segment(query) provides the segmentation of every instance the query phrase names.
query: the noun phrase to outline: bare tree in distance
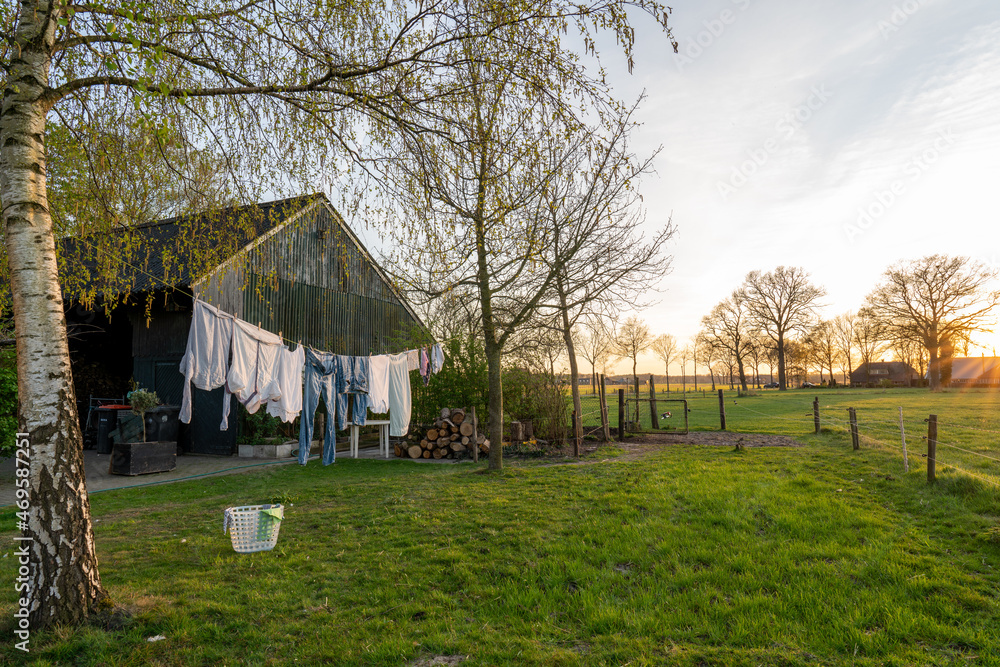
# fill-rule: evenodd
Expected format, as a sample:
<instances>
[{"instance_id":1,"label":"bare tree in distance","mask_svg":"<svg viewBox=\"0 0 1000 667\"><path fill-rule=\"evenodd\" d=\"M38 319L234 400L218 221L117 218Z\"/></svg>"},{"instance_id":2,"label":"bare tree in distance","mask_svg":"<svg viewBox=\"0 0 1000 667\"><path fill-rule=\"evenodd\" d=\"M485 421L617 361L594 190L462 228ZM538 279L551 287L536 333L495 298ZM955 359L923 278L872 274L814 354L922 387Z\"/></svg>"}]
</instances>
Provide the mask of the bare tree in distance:
<instances>
[{"instance_id":1,"label":"bare tree in distance","mask_svg":"<svg viewBox=\"0 0 1000 667\"><path fill-rule=\"evenodd\" d=\"M693 357L696 362L700 361L704 367L708 369L711 382L711 388L713 392L716 391L715 375L713 371L712 364L719 358L718 350L709 341L704 335L700 333L695 338L694 353Z\"/></svg>"},{"instance_id":2,"label":"bare tree in distance","mask_svg":"<svg viewBox=\"0 0 1000 667\"><path fill-rule=\"evenodd\" d=\"M837 316L832 320L834 337L841 357L845 365L844 372L845 383L848 387L851 384L850 377L853 373L854 328L856 316L853 312L848 311Z\"/></svg>"},{"instance_id":3,"label":"bare tree in distance","mask_svg":"<svg viewBox=\"0 0 1000 667\"><path fill-rule=\"evenodd\" d=\"M747 338L747 353L754 369L754 384L756 388L760 388L761 383L760 378L760 368L761 362L766 356L766 346L770 344L769 339L761 334L758 330L752 329Z\"/></svg>"},{"instance_id":4,"label":"bare tree in distance","mask_svg":"<svg viewBox=\"0 0 1000 667\"><path fill-rule=\"evenodd\" d=\"M549 241L537 255L554 275L551 293L538 304L539 311L553 311L561 327L570 369L574 410L582 415L577 356L571 331L582 316L591 312L614 313L623 307L640 308L640 299L669 271L672 258L665 253L666 245L676 231L670 219L647 240L641 231L646 216L638 191L639 182L651 169L656 152L644 159L636 159L629 151L628 138L633 126L631 118L634 107L616 120L610 113L605 116L606 137L593 135L576 139L569 151L569 160L556 159L565 151L565 140L557 143L553 151L553 172L540 200L540 217L546 224L544 232Z\"/></svg>"},{"instance_id":5,"label":"bare tree in distance","mask_svg":"<svg viewBox=\"0 0 1000 667\"><path fill-rule=\"evenodd\" d=\"M690 348L690 359L692 360L693 368L693 373L694 391L696 392L698 388L698 374L697 370L700 357L699 352L699 338L697 334L690 339L689 350Z\"/></svg>"},{"instance_id":6,"label":"bare tree in distance","mask_svg":"<svg viewBox=\"0 0 1000 667\"><path fill-rule=\"evenodd\" d=\"M594 385L592 393L597 393L598 373L598 367L603 368L612 356L612 337L605 325L602 317L592 316L584 320L582 327L582 332L578 334L580 341L579 347L581 356L591 365L592 369L591 373Z\"/></svg>"},{"instance_id":7,"label":"bare tree in distance","mask_svg":"<svg viewBox=\"0 0 1000 667\"><path fill-rule=\"evenodd\" d=\"M909 377L911 386L913 380L923 378L925 367L925 350L920 342L912 339L896 339L891 342L891 349L896 360L905 364L917 372L917 378Z\"/></svg>"},{"instance_id":8,"label":"bare tree in distance","mask_svg":"<svg viewBox=\"0 0 1000 667\"><path fill-rule=\"evenodd\" d=\"M637 359L649 346L652 340L652 336L649 328L642 319L633 314L626 319L614 334L613 342L613 349L616 356L620 359L630 359L632 363L632 371L635 396L639 396L639 383L637 371Z\"/></svg>"},{"instance_id":9,"label":"bare tree in distance","mask_svg":"<svg viewBox=\"0 0 1000 667\"><path fill-rule=\"evenodd\" d=\"M814 358L821 370L824 368L828 369L831 387L836 384L834 369L835 365L841 365L842 357L834 323L829 320L824 320L817 323L806 336L807 341Z\"/></svg>"},{"instance_id":10,"label":"bare tree in distance","mask_svg":"<svg viewBox=\"0 0 1000 667\"><path fill-rule=\"evenodd\" d=\"M806 381L808 372L808 357L806 348L802 341L796 338L788 338L785 342L786 346L787 364L789 383L791 386Z\"/></svg>"},{"instance_id":11,"label":"bare tree in distance","mask_svg":"<svg viewBox=\"0 0 1000 667\"><path fill-rule=\"evenodd\" d=\"M750 327L743 293L738 290L715 306L710 313L702 318L702 330L700 335L707 345L717 350L723 359L732 359L737 369L741 389L744 393L748 391L744 360L749 353L750 341L748 331Z\"/></svg>"},{"instance_id":12,"label":"bare tree in distance","mask_svg":"<svg viewBox=\"0 0 1000 667\"><path fill-rule=\"evenodd\" d=\"M685 345L678 353L678 357L681 363L682 371L682 391L686 397L686 363L692 356L692 351L690 345Z\"/></svg>"},{"instance_id":13,"label":"bare tree in distance","mask_svg":"<svg viewBox=\"0 0 1000 667\"><path fill-rule=\"evenodd\" d=\"M677 341L674 336L667 334L661 334L651 342L650 347L665 365L666 382L668 395L670 390L670 382L669 365L677 355Z\"/></svg>"},{"instance_id":14,"label":"bare tree in distance","mask_svg":"<svg viewBox=\"0 0 1000 667\"><path fill-rule=\"evenodd\" d=\"M779 390L786 390L785 363L785 339L794 332L805 333L812 321L820 300L825 294L825 290L810 283L806 272L803 268L778 266L774 271L765 273L754 271L748 274L741 289L752 317L756 323L775 342L777 354Z\"/></svg>"},{"instance_id":15,"label":"bare tree in distance","mask_svg":"<svg viewBox=\"0 0 1000 667\"><path fill-rule=\"evenodd\" d=\"M871 384L871 365L886 347L888 342L888 331L883 321L878 318L871 308L861 308L855 316L853 330L853 345L858 350L862 363L866 369L866 384Z\"/></svg>"},{"instance_id":16,"label":"bare tree in distance","mask_svg":"<svg viewBox=\"0 0 1000 667\"><path fill-rule=\"evenodd\" d=\"M1000 301L1000 291L996 287L998 270L966 257L953 257L937 254L914 260L897 263L885 271L882 281L867 298L872 313L884 323L889 339L918 339L928 352L930 387L933 392L942 388L940 353L945 341L968 341L975 332L991 332L993 327L992 313Z\"/></svg>"},{"instance_id":17,"label":"bare tree in distance","mask_svg":"<svg viewBox=\"0 0 1000 667\"><path fill-rule=\"evenodd\" d=\"M766 344L762 348L763 354L767 360L769 371L769 381L774 384L774 371L777 365L778 356L777 351L777 347L769 337L765 336L766 340Z\"/></svg>"}]
</instances>

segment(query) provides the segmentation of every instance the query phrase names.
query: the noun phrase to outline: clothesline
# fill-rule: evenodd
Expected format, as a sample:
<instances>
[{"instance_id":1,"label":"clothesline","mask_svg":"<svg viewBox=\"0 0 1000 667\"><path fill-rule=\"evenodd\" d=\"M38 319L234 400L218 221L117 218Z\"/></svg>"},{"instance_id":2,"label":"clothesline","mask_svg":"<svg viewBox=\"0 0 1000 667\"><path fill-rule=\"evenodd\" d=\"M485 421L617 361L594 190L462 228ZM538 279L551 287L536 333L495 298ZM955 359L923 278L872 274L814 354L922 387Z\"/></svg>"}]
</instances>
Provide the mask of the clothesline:
<instances>
[{"instance_id":1,"label":"clothesline","mask_svg":"<svg viewBox=\"0 0 1000 667\"><path fill-rule=\"evenodd\" d=\"M368 403L358 397L371 395L354 384L351 392L347 391L347 373L337 373L336 403L331 382L335 369L343 369L345 359L367 359L369 378L377 383L374 407L390 410L390 433L397 436L406 435L411 409L409 370L420 370L426 385L431 374L439 372L443 364L443 349L436 343L429 354L426 347L394 355L376 355L372 357L349 357L319 351L298 341L294 352L288 347L293 341L263 329L259 322L254 333L253 325L199 299L197 295L92 244L80 236L80 241L137 272L166 287L191 297L195 305L185 353L179 368L185 378L180 418L185 423L191 423L191 385L209 391L226 386L220 430L227 430L231 396L236 396L252 414L266 403L268 413L290 423L303 412L303 382L310 388L306 413L300 421L299 461L305 465L311 445L313 418L321 393L327 408L328 418L323 447L323 464L332 463L335 457L334 416L338 417L338 423L346 424L346 395L353 394L355 423L363 424L367 417ZM241 362L248 362L248 348L254 347L254 364L239 364L234 373L229 361L233 346L246 348L240 354ZM317 372L317 365L328 368L316 392L309 380L310 374ZM270 375L261 387L261 364L270 367ZM305 348L310 349L311 365L306 363ZM371 361L376 360L377 373L371 374ZM205 309L211 309L209 318L204 313Z\"/></svg>"},{"instance_id":2,"label":"clothesline","mask_svg":"<svg viewBox=\"0 0 1000 667\"><path fill-rule=\"evenodd\" d=\"M92 244L83 237L77 237L77 240L82 242L94 250L102 253L152 280L180 293L190 297L195 301L201 300L194 292L185 289L141 268L127 261L121 257ZM298 345L302 345L301 339L297 341L284 338L281 331L277 335L285 344L290 345L294 343ZM219 312L235 319L240 319L235 316L215 307ZM260 331L265 331L258 322L257 327ZM413 353L419 350L407 350L406 353ZM311 349L315 349L308 345L304 345ZM251 323L247 322L248 325L253 326Z\"/></svg>"},{"instance_id":3,"label":"clothesline","mask_svg":"<svg viewBox=\"0 0 1000 667\"><path fill-rule=\"evenodd\" d=\"M299 344L294 351L284 344L283 337L253 325L196 297L185 353L179 368L185 379L180 416L182 423L190 423L192 405L191 386L210 391L224 386L227 398L223 403L220 430L227 430L232 395L252 414L265 405L268 413L290 423L301 414L299 440L299 462L305 465L311 447L315 412L322 397L328 415L323 440L323 464L328 465L335 460L335 430L347 429L348 403L353 406L351 423L360 426L366 424L369 407L377 413L389 412L390 434L400 437L408 431L412 403L409 371L417 369L427 384L431 374L440 371L444 357L441 344L400 353L369 356L339 355Z\"/></svg>"}]
</instances>

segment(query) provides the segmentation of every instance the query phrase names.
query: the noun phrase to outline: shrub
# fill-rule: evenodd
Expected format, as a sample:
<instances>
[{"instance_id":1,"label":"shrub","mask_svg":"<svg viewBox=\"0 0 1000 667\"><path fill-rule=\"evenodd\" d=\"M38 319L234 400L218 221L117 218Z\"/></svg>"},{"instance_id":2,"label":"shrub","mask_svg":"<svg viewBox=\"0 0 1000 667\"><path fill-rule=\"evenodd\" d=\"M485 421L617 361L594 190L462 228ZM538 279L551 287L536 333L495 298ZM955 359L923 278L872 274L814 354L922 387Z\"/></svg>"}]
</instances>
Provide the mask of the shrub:
<instances>
[{"instance_id":1,"label":"shrub","mask_svg":"<svg viewBox=\"0 0 1000 667\"><path fill-rule=\"evenodd\" d=\"M441 408L476 408L479 423L485 423L488 389L488 371L484 348L481 343L472 337L464 339L453 339L444 343L445 359L441 371L431 376L429 383L425 387L419 373L412 373L413 399L411 421L418 424L429 424L439 417Z\"/></svg>"},{"instance_id":2,"label":"shrub","mask_svg":"<svg viewBox=\"0 0 1000 667\"><path fill-rule=\"evenodd\" d=\"M283 440L279 433L282 423L279 418L270 415L263 408L252 414L242 411L243 420L237 440L237 444L250 445L280 444Z\"/></svg>"},{"instance_id":3,"label":"shrub","mask_svg":"<svg viewBox=\"0 0 1000 667\"><path fill-rule=\"evenodd\" d=\"M566 399L565 389L559 381L549 373L533 373L524 369L514 368L503 372L503 400L506 419L513 421L532 421L535 436L561 445L569 434L570 411Z\"/></svg>"}]
</instances>

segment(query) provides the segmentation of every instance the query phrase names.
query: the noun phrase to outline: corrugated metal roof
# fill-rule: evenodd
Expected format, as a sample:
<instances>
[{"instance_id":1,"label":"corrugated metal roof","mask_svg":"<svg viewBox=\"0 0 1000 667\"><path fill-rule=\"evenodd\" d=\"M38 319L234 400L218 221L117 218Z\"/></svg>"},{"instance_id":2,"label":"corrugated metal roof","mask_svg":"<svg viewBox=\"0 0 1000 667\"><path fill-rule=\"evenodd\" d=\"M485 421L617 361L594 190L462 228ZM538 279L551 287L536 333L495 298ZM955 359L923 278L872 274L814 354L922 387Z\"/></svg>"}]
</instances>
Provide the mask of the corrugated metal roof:
<instances>
[{"instance_id":1,"label":"corrugated metal roof","mask_svg":"<svg viewBox=\"0 0 1000 667\"><path fill-rule=\"evenodd\" d=\"M953 381L977 379L989 373L1000 366L1000 358L994 357L973 357L971 358L953 358L951 361L952 367L951 378Z\"/></svg>"}]
</instances>

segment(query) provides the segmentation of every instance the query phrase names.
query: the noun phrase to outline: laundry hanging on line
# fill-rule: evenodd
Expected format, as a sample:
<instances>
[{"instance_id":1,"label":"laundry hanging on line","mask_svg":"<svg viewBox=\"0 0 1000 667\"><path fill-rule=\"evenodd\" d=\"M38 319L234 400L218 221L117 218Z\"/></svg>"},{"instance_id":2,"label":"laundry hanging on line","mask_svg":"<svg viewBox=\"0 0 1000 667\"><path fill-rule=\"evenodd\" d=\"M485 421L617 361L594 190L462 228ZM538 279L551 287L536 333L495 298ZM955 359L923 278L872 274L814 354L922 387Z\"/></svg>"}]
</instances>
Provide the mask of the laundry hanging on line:
<instances>
[{"instance_id":1,"label":"laundry hanging on line","mask_svg":"<svg viewBox=\"0 0 1000 667\"><path fill-rule=\"evenodd\" d=\"M180 418L183 423L191 423L191 386L210 391L225 386L228 395L235 395L252 415L264 404L269 415L291 422L305 410L310 414L300 425L300 440L306 436L311 443L314 414L321 394L329 414L327 431L332 431L334 418L340 431L347 427L347 403L353 401L353 424L364 425L369 408L376 413L390 412L391 435L399 437L407 432L411 409L409 370L419 370L426 383L432 373L440 372L444 357L441 345L404 352L398 355L376 355L372 357L353 357L309 350L315 355L326 355L333 360L329 390L322 382L313 387L307 383L305 400L303 394L303 384L310 372L303 346L291 351L281 337L240 319L196 298L185 354L180 363L180 371L185 377ZM335 439L324 435L324 459L335 457ZM220 430L228 430L229 400L224 400Z\"/></svg>"}]
</instances>

